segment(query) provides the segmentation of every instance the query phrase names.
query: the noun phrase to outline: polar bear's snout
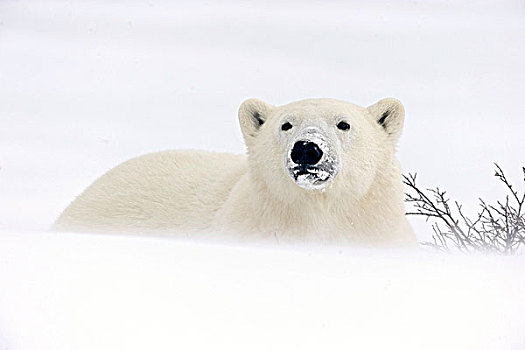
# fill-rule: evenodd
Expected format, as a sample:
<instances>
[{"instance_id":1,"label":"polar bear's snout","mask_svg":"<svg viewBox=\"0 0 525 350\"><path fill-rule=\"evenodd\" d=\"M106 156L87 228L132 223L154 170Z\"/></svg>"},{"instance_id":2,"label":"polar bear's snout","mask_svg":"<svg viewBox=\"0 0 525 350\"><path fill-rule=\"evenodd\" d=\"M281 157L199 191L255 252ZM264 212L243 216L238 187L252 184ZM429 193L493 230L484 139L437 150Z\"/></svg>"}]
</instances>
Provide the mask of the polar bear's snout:
<instances>
[{"instance_id":1,"label":"polar bear's snout","mask_svg":"<svg viewBox=\"0 0 525 350\"><path fill-rule=\"evenodd\" d=\"M303 140L295 143L292 149L291 154L291 158L293 162L299 165L315 165L321 160L323 153L321 149L316 143Z\"/></svg>"},{"instance_id":2,"label":"polar bear's snout","mask_svg":"<svg viewBox=\"0 0 525 350\"><path fill-rule=\"evenodd\" d=\"M321 128L315 127L308 127L301 130L290 140L286 160L286 168L291 179L300 187L306 190L324 190L330 182L334 179L338 172L340 167L339 157L329 137L327 137Z\"/></svg>"}]
</instances>

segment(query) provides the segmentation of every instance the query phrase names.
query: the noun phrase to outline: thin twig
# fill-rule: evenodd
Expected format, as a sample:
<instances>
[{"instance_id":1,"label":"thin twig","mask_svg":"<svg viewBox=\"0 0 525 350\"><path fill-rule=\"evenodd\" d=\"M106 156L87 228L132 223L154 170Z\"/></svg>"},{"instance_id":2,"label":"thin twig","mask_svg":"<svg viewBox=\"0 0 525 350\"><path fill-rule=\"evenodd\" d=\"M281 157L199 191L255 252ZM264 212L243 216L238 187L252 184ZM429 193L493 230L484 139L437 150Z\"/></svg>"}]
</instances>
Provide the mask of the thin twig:
<instances>
[{"instance_id":1,"label":"thin twig","mask_svg":"<svg viewBox=\"0 0 525 350\"><path fill-rule=\"evenodd\" d=\"M419 216L431 221L433 231L432 242L422 242L423 245L433 247L441 251L451 251L450 243L457 249L464 252L479 251L513 254L525 247L525 216L523 212L525 205L525 192L521 195L515 190L506 177L499 165L495 164L495 175L505 186L511 194L506 196L504 201L497 201L495 205L488 204L480 198L480 210L473 220L464 213L462 205L456 201L454 207L450 206L446 191L442 190L438 186L434 189L421 190L416 183L417 174L410 174L403 176L403 182L409 188L405 195L405 201L415 209L405 214ZM445 225L443 231L439 225L438 221ZM525 166L522 169L525 183Z\"/></svg>"}]
</instances>

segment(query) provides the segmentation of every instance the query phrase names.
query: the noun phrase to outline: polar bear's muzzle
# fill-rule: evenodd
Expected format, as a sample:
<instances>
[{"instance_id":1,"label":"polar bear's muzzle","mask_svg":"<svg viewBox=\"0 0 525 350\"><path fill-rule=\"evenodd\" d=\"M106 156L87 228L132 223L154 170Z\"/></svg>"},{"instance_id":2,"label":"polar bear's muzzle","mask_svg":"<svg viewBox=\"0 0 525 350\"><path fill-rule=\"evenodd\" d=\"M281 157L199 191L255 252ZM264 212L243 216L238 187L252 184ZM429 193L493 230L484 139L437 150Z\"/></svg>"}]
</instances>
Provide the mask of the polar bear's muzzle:
<instances>
[{"instance_id":1,"label":"polar bear's muzzle","mask_svg":"<svg viewBox=\"0 0 525 350\"><path fill-rule=\"evenodd\" d=\"M298 134L291 140L286 160L286 166L289 175L296 184L300 187L307 190L323 190L334 179L338 172L339 168L339 160L333 146L328 141L322 132L318 128L308 127Z\"/></svg>"}]
</instances>

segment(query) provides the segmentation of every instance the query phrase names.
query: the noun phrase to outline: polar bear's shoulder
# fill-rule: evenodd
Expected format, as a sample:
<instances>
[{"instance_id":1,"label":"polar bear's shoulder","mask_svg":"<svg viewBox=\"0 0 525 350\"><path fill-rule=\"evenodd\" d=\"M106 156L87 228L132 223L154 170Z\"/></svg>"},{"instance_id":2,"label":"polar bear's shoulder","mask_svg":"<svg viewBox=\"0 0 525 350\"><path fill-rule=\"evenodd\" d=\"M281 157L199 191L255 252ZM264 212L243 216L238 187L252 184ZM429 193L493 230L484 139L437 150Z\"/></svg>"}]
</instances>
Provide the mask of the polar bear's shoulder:
<instances>
[{"instance_id":1,"label":"polar bear's shoulder","mask_svg":"<svg viewBox=\"0 0 525 350\"><path fill-rule=\"evenodd\" d=\"M103 186L105 190L121 189L125 186L129 187L146 188L150 191L157 188L167 191L171 188L196 184L202 185L213 182L222 181L224 177L228 178L229 174L234 173L245 172L247 167L246 156L202 151L163 151L143 155L124 162L109 171L97 180L91 187Z\"/></svg>"},{"instance_id":2,"label":"polar bear's shoulder","mask_svg":"<svg viewBox=\"0 0 525 350\"><path fill-rule=\"evenodd\" d=\"M55 229L64 230L85 228L90 230L99 227L109 228L144 227L156 226L157 228L179 226L193 216L197 218L211 216L221 206L240 177L247 172L247 161L245 156L201 151L164 151L144 155L131 159L115 167L99 178L90 186L64 211L55 224Z\"/></svg>"},{"instance_id":3,"label":"polar bear's shoulder","mask_svg":"<svg viewBox=\"0 0 525 350\"><path fill-rule=\"evenodd\" d=\"M137 175L156 176L167 176L171 178L185 174L191 173L191 177L202 175L207 176L214 170L224 172L232 168L244 166L247 158L243 155L202 151L187 150L179 151L164 151L151 153L136 157L122 163L111 170L104 175L126 175L130 173L131 177L136 179Z\"/></svg>"}]
</instances>

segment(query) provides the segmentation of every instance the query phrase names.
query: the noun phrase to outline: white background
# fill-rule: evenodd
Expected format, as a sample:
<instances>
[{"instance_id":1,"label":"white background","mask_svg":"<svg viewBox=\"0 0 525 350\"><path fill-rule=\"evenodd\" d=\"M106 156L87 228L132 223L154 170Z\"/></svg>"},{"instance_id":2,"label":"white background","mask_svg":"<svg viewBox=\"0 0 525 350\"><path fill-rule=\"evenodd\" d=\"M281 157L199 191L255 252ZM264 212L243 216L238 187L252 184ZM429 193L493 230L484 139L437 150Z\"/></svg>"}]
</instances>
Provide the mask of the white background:
<instances>
[{"instance_id":1,"label":"white background","mask_svg":"<svg viewBox=\"0 0 525 350\"><path fill-rule=\"evenodd\" d=\"M440 185L474 212L478 196L490 200L502 197L503 189L493 177L493 161L500 164L513 182L522 186L521 169L525 162L525 67L525 4L517 1L444 2L440 1L294 2L235 2L101 1L62 2L0 1L0 233L4 264L0 280L10 286L0 288L0 334L10 341L12 348L45 348L42 338L70 349L66 339L77 339L76 348L98 348L83 337L61 337L59 333L38 333L39 327L71 327L81 333L82 324L69 320L70 306L82 302L81 290L87 285L121 278L121 288L134 290L131 298L153 298L162 275L144 278L150 285L144 295L137 291L132 276L134 254L140 254L137 238L70 238L63 240L53 234L37 235L22 232L47 230L61 211L87 185L116 164L137 155L157 150L189 148L244 153L244 148L236 117L237 107L246 98L257 97L277 105L308 97L334 97L365 106L390 95L403 101L407 119L398 154L405 173L418 171L422 187ZM433 282L428 289L408 290L406 298L421 306L405 311L393 308L405 288L385 295L386 320L397 321L396 315L406 314L408 328L415 329L414 349L431 336L440 319L452 328L475 320L480 334L488 337L501 330L509 350L525 338L516 329L525 329L523 301L523 259L505 260L512 268L504 267L499 260L482 263L476 271L493 266L469 280L472 271L447 260L442 267L455 277L434 280L413 267L413 261L439 269L435 258L410 255L400 262L407 270L394 279L399 287L411 282L411 273ZM173 244L173 251L160 252L168 241L152 239L146 243L153 247L143 271L157 270L155 256L169 256L199 249ZM491 296L495 298L483 314L473 317L474 304L468 316L445 313L465 305L456 293L477 294L480 308ZM83 281L69 286L53 278L53 271L69 277L93 262L92 274L83 273ZM444 314L436 319L425 317L424 309L444 292ZM331 284L358 298L352 283L338 284L344 273L335 271ZM369 276L349 254L345 261L361 281L368 281ZM376 273L386 278L364 290L375 291L391 283L389 271L378 267ZM247 272L268 257L253 251L253 261L241 254ZM285 250L285 263L273 265L283 279L295 253ZM129 320L131 335L158 338L156 326L136 334L136 324ZM429 239L430 226L413 219L419 239ZM55 287L71 294L69 299L56 296L43 300L38 291L53 293ZM194 270L202 273L223 252L214 247L210 260ZM27 271L24 264L50 264L57 270ZM101 260L90 249L82 250L84 239L104 250ZM101 310L107 307L99 293L86 308ZM113 263L121 256L123 267L115 273L105 271L105 263ZM321 302L308 293L298 296L298 305L313 300L317 311ZM278 284L263 273L269 291L279 292ZM323 288L333 307L342 303L342 295L333 296ZM479 343L501 349L502 344L481 336ZM337 264L329 253L322 258L328 271ZM118 331L97 346L110 344L125 335ZM169 294L161 294L159 304L174 312L175 306L166 306ZM487 290L479 283L496 277L495 284ZM372 334L372 326L361 329L362 341ZM343 337L346 331L331 329L331 338ZM385 253L384 262L400 260L398 255ZM368 263L375 261L373 254L357 253ZM122 291L118 288L107 291L110 299ZM368 313L352 300L357 309L357 316ZM509 304L497 306L496 294ZM372 297L361 306L377 306ZM178 269L167 260L166 272ZM121 244L133 246L128 252L119 250ZM396 328L401 334L397 339L407 340L408 334ZM143 314L149 312L145 304L137 304ZM155 325L175 320L160 317ZM87 320L99 321L88 309ZM450 337L461 343L461 332ZM258 325L259 320L248 318L248 324ZM380 308L369 311L381 318ZM305 327L303 335L318 329ZM57 249L69 255L52 254ZM13 301L16 296L22 298L19 305ZM34 315L43 315L39 325ZM304 287L298 277L296 288ZM463 287L452 290L449 283ZM186 286L185 294L196 290ZM520 313L510 312L512 304ZM51 310L60 310L62 318Z\"/></svg>"},{"instance_id":2,"label":"white background","mask_svg":"<svg viewBox=\"0 0 525 350\"><path fill-rule=\"evenodd\" d=\"M47 229L69 201L97 177L119 162L140 154L165 149L193 148L241 153L245 151L236 117L238 105L247 97L258 97L276 105L308 97L335 97L366 106L388 95L402 100L406 108L406 127L399 146L399 158L406 172L418 172L423 186L441 186L467 205L476 206L478 197L494 198L504 190L493 177L493 162L498 162L515 182L520 181L520 169L524 162L525 98L525 9L523 3L510 1L480 2L383 2L333 3L315 2L161 2L153 1L103 2L33 2L1 1L0 10L0 228Z\"/></svg>"}]
</instances>

